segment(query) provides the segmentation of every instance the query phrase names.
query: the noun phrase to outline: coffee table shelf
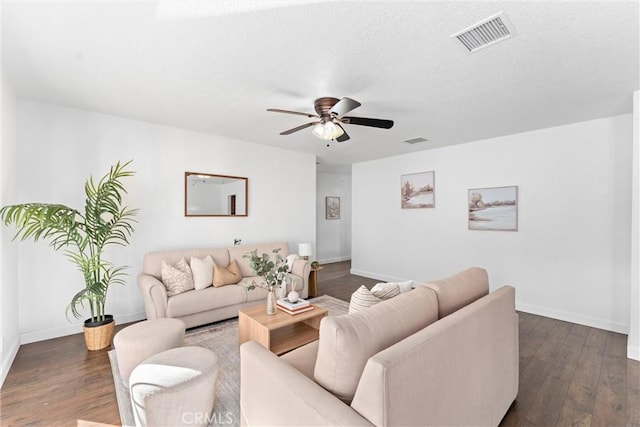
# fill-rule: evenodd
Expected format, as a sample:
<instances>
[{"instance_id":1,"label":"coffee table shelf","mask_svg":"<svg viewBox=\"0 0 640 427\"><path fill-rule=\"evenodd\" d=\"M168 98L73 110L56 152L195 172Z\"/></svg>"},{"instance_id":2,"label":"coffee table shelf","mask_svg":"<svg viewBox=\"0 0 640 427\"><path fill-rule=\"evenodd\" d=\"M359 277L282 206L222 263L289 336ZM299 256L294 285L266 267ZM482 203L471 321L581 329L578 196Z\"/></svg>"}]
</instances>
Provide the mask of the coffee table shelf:
<instances>
[{"instance_id":1,"label":"coffee table shelf","mask_svg":"<svg viewBox=\"0 0 640 427\"><path fill-rule=\"evenodd\" d=\"M267 315L265 305L260 305L239 310L239 344L252 340L257 342L274 353L279 355L318 339L320 320L329 313L326 308L315 306L313 310L294 315L290 315L279 310L273 315Z\"/></svg>"}]
</instances>

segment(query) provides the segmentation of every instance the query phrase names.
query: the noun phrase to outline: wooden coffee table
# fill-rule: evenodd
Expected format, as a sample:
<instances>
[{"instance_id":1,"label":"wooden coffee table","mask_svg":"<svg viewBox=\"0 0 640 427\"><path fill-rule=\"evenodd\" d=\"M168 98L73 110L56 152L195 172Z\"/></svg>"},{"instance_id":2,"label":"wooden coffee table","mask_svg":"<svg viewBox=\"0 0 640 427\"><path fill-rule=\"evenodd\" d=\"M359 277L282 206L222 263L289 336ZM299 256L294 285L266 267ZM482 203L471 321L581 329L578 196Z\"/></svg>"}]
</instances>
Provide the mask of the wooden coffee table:
<instances>
[{"instance_id":1,"label":"wooden coffee table","mask_svg":"<svg viewBox=\"0 0 640 427\"><path fill-rule=\"evenodd\" d=\"M314 309L295 315L291 315L279 310L273 315L266 315L266 306L263 304L239 310L239 344L252 340L259 343L272 352L278 355L282 354L318 339L320 321L329 311L325 308L313 304Z\"/></svg>"}]
</instances>

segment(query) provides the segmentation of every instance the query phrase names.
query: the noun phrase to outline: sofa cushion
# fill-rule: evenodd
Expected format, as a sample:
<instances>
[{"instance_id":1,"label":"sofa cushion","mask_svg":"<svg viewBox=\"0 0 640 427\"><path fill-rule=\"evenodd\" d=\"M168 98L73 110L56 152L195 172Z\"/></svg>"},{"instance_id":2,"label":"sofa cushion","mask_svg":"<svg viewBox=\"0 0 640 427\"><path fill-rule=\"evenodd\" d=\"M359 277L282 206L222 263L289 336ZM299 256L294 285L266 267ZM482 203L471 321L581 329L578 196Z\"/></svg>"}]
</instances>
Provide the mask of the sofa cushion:
<instances>
[{"instance_id":1,"label":"sofa cushion","mask_svg":"<svg viewBox=\"0 0 640 427\"><path fill-rule=\"evenodd\" d=\"M172 296L194 289L194 284L191 270L184 257L178 260L173 266L165 261L162 261L161 271L162 281L166 288L168 296Z\"/></svg>"},{"instance_id":2,"label":"sofa cushion","mask_svg":"<svg viewBox=\"0 0 640 427\"><path fill-rule=\"evenodd\" d=\"M234 285L229 285L219 288L209 287L199 291L187 292L176 295L168 299L167 306L167 317L180 317L229 306L246 302L247 294L245 287Z\"/></svg>"},{"instance_id":3,"label":"sofa cushion","mask_svg":"<svg viewBox=\"0 0 640 427\"><path fill-rule=\"evenodd\" d=\"M280 356L281 360L285 361L309 378L313 380L313 376L317 354L318 346L318 339L286 353Z\"/></svg>"},{"instance_id":4,"label":"sofa cushion","mask_svg":"<svg viewBox=\"0 0 640 427\"><path fill-rule=\"evenodd\" d=\"M439 318L442 318L452 313L474 301L489 294L489 289L488 276L486 270L477 267L473 267L456 274L448 278L435 281L428 282L424 285L434 290L438 298Z\"/></svg>"},{"instance_id":5,"label":"sofa cushion","mask_svg":"<svg viewBox=\"0 0 640 427\"><path fill-rule=\"evenodd\" d=\"M213 271L214 267L214 263L213 258L208 254L204 259L200 259L195 257L190 257L190 265L193 276L195 290L201 290L207 287L212 285Z\"/></svg>"},{"instance_id":6,"label":"sofa cushion","mask_svg":"<svg viewBox=\"0 0 640 427\"><path fill-rule=\"evenodd\" d=\"M280 248L279 255L285 259L289 254L289 247L287 242L277 242L275 243L270 243L255 245L241 245L228 248L230 260L235 260L238 264L241 273L243 277L254 276L256 273L250 268L250 259L243 256L248 255L254 250L256 250L258 255L265 253L270 256L271 260L275 262L276 256L272 251L276 249Z\"/></svg>"},{"instance_id":7,"label":"sofa cushion","mask_svg":"<svg viewBox=\"0 0 640 427\"><path fill-rule=\"evenodd\" d=\"M344 401L349 402L353 397L366 362L371 356L436 321L438 317L437 297L432 289L425 287L420 287L414 290L382 302L366 310L357 313L339 316L331 316L323 318L320 325L318 351L314 372L314 379L322 386Z\"/></svg>"},{"instance_id":8,"label":"sofa cushion","mask_svg":"<svg viewBox=\"0 0 640 427\"><path fill-rule=\"evenodd\" d=\"M238 283L242 278L239 268L235 260L232 260L230 264L226 268L218 265L214 265L213 276L213 287L219 287Z\"/></svg>"},{"instance_id":9,"label":"sofa cushion","mask_svg":"<svg viewBox=\"0 0 640 427\"><path fill-rule=\"evenodd\" d=\"M349 310L349 314L358 312L366 309L385 300L392 298L400 294L400 289L398 285L395 285L376 290L370 290L363 285L355 291L350 298Z\"/></svg>"}]
</instances>

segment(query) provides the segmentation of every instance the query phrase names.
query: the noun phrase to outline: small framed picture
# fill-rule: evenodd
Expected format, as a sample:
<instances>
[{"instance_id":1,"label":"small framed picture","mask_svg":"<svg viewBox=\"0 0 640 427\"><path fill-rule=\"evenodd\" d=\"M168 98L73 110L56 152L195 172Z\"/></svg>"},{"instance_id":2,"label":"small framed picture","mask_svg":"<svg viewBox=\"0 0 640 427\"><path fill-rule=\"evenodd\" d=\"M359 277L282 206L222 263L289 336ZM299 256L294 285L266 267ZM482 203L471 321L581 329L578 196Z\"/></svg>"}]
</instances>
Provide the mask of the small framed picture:
<instances>
[{"instance_id":1,"label":"small framed picture","mask_svg":"<svg viewBox=\"0 0 640 427\"><path fill-rule=\"evenodd\" d=\"M325 198L326 212L326 219L340 219L340 197L328 196Z\"/></svg>"},{"instance_id":2,"label":"small framed picture","mask_svg":"<svg viewBox=\"0 0 640 427\"><path fill-rule=\"evenodd\" d=\"M425 172L401 175L401 209L431 208L435 208L435 175L434 171Z\"/></svg>"},{"instance_id":3,"label":"small framed picture","mask_svg":"<svg viewBox=\"0 0 640 427\"><path fill-rule=\"evenodd\" d=\"M509 186L507 187L501 187L474 189L468 189L468 226L469 230L518 231L518 186Z\"/></svg>"}]
</instances>

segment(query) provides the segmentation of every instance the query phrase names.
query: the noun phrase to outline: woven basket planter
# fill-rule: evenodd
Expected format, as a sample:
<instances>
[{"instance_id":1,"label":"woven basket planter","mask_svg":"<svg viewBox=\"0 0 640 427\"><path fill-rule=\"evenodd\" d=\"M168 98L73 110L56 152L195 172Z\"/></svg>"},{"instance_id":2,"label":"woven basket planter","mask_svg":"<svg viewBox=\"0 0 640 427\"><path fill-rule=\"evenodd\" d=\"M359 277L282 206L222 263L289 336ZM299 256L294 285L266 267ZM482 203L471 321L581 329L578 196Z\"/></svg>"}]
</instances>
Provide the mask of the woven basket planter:
<instances>
[{"instance_id":1,"label":"woven basket planter","mask_svg":"<svg viewBox=\"0 0 640 427\"><path fill-rule=\"evenodd\" d=\"M112 315L106 315L106 321L92 323L90 319L86 320L83 328L84 332L85 342L88 350L101 350L110 346L115 330L115 322Z\"/></svg>"}]
</instances>

